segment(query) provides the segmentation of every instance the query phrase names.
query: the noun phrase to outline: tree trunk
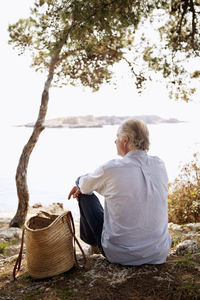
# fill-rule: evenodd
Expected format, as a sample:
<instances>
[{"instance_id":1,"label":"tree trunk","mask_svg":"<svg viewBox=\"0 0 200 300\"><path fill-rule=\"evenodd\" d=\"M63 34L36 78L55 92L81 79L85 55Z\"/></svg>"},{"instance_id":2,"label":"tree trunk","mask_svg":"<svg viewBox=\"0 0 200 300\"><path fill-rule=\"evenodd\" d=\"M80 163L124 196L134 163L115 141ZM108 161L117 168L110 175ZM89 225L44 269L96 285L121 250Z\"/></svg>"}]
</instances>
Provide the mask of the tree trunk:
<instances>
[{"instance_id":1,"label":"tree trunk","mask_svg":"<svg viewBox=\"0 0 200 300\"><path fill-rule=\"evenodd\" d=\"M10 223L10 227L21 227L25 222L28 210L29 200L29 195L27 183L27 171L29 159L32 151L34 147L37 142L41 132L42 132L45 127L43 126L46 116L49 98L49 90L53 77L55 68L59 60L59 56L60 50L58 50L52 58L50 64L48 77L45 83L44 89L42 95L40 108L38 118L35 124L32 134L24 148L20 157L16 173L16 182L18 198L18 208L16 213L14 217Z\"/></svg>"}]
</instances>

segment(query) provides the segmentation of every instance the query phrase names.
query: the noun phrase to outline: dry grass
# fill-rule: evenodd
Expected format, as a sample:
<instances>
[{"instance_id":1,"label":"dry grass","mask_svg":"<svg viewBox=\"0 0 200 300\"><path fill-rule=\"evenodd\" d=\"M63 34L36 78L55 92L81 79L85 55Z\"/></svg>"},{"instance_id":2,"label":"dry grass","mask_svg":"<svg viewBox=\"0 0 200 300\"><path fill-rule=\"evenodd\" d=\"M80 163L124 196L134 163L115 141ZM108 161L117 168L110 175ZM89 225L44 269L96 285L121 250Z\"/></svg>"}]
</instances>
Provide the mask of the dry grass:
<instances>
[{"instance_id":1,"label":"dry grass","mask_svg":"<svg viewBox=\"0 0 200 300\"><path fill-rule=\"evenodd\" d=\"M0 299L30 300L39 299L44 300L75 299L80 300L84 299L119 300L138 299L151 300L166 299L179 300L200 299L200 253L193 256L178 257L174 255L170 256L165 264L159 265L145 265L138 267L126 267L109 263L100 255L94 255L89 258L86 267L82 268L75 266L70 271L48 279L42 280L34 280L30 278L26 270L26 262L24 258L22 265L21 276L14 282L12 278L12 270L15 262L9 263L2 268L0 272ZM79 258L80 263L82 258Z\"/></svg>"}]
</instances>

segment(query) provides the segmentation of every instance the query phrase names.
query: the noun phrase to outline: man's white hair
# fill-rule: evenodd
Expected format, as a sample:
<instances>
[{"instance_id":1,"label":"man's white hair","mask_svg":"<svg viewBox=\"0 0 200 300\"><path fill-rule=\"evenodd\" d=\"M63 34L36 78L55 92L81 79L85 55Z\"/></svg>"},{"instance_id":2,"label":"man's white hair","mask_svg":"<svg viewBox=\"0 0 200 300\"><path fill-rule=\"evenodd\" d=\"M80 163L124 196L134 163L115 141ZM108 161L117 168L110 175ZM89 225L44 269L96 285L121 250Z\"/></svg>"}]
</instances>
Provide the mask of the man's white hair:
<instances>
[{"instance_id":1,"label":"man's white hair","mask_svg":"<svg viewBox=\"0 0 200 300\"><path fill-rule=\"evenodd\" d=\"M121 125L119 128L119 135L122 136L127 136L129 139L129 146L131 150L144 150L148 151L149 149L150 142L149 141L149 133L148 129L146 125L143 121L136 119L130 119L121 124Z\"/></svg>"}]
</instances>

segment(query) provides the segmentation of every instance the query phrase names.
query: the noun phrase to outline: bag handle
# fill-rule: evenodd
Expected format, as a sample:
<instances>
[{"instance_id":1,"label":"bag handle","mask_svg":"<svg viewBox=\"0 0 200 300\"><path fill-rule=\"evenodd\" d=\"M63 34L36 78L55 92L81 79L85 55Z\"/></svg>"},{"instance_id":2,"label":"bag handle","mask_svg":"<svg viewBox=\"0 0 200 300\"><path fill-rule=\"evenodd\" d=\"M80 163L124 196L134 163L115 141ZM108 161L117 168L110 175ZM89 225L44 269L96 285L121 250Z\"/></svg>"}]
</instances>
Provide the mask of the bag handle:
<instances>
[{"instance_id":1,"label":"bag handle","mask_svg":"<svg viewBox=\"0 0 200 300\"><path fill-rule=\"evenodd\" d=\"M15 264L13 271L13 279L15 280L18 273L19 273L21 266L22 256L23 252L24 236L25 232L25 228L24 227L22 233L21 244L20 251Z\"/></svg>"},{"instance_id":2,"label":"bag handle","mask_svg":"<svg viewBox=\"0 0 200 300\"><path fill-rule=\"evenodd\" d=\"M44 216L51 220L53 220L59 216L57 215L50 214L47 212L43 211L39 211L37 215L38 217L39 215L39 217L43 215Z\"/></svg>"},{"instance_id":3,"label":"bag handle","mask_svg":"<svg viewBox=\"0 0 200 300\"><path fill-rule=\"evenodd\" d=\"M81 267L84 267L85 266L87 261L86 256L77 238L76 239L75 231L75 227L73 217L71 211L68 211L66 216L67 218L66 217L67 222L70 232L71 233L73 237L74 251L74 257L77 264L78 265L80 266L77 259L76 252L76 242L79 247L79 248L81 251L84 261L84 265Z\"/></svg>"}]
</instances>

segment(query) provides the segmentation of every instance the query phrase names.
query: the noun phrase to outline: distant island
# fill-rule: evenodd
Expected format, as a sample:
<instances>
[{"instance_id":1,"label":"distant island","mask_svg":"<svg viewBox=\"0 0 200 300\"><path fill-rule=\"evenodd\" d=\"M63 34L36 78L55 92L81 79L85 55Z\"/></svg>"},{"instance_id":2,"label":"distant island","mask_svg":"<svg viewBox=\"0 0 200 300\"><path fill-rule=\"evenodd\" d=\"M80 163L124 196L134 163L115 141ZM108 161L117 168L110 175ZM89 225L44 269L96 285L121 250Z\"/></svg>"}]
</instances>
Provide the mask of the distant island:
<instances>
[{"instance_id":1,"label":"distant island","mask_svg":"<svg viewBox=\"0 0 200 300\"><path fill-rule=\"evenodd\" d=\"M47 128L87 128L102 127L106 125L119 125L125 120L132 118L134 118L142 120L146 123L149 124L172 123L179 123L184 122L174 118L165 119L160 117L161 116L154 115L150 115L128 116L102 116L96 117L92 115L89 115L85 116L74 116L58 118L47 120L45 122L44 126ZM21 126L29 127L33 127L35 123L29 123L27 124Z\"/></svg>"}]
</instances>

